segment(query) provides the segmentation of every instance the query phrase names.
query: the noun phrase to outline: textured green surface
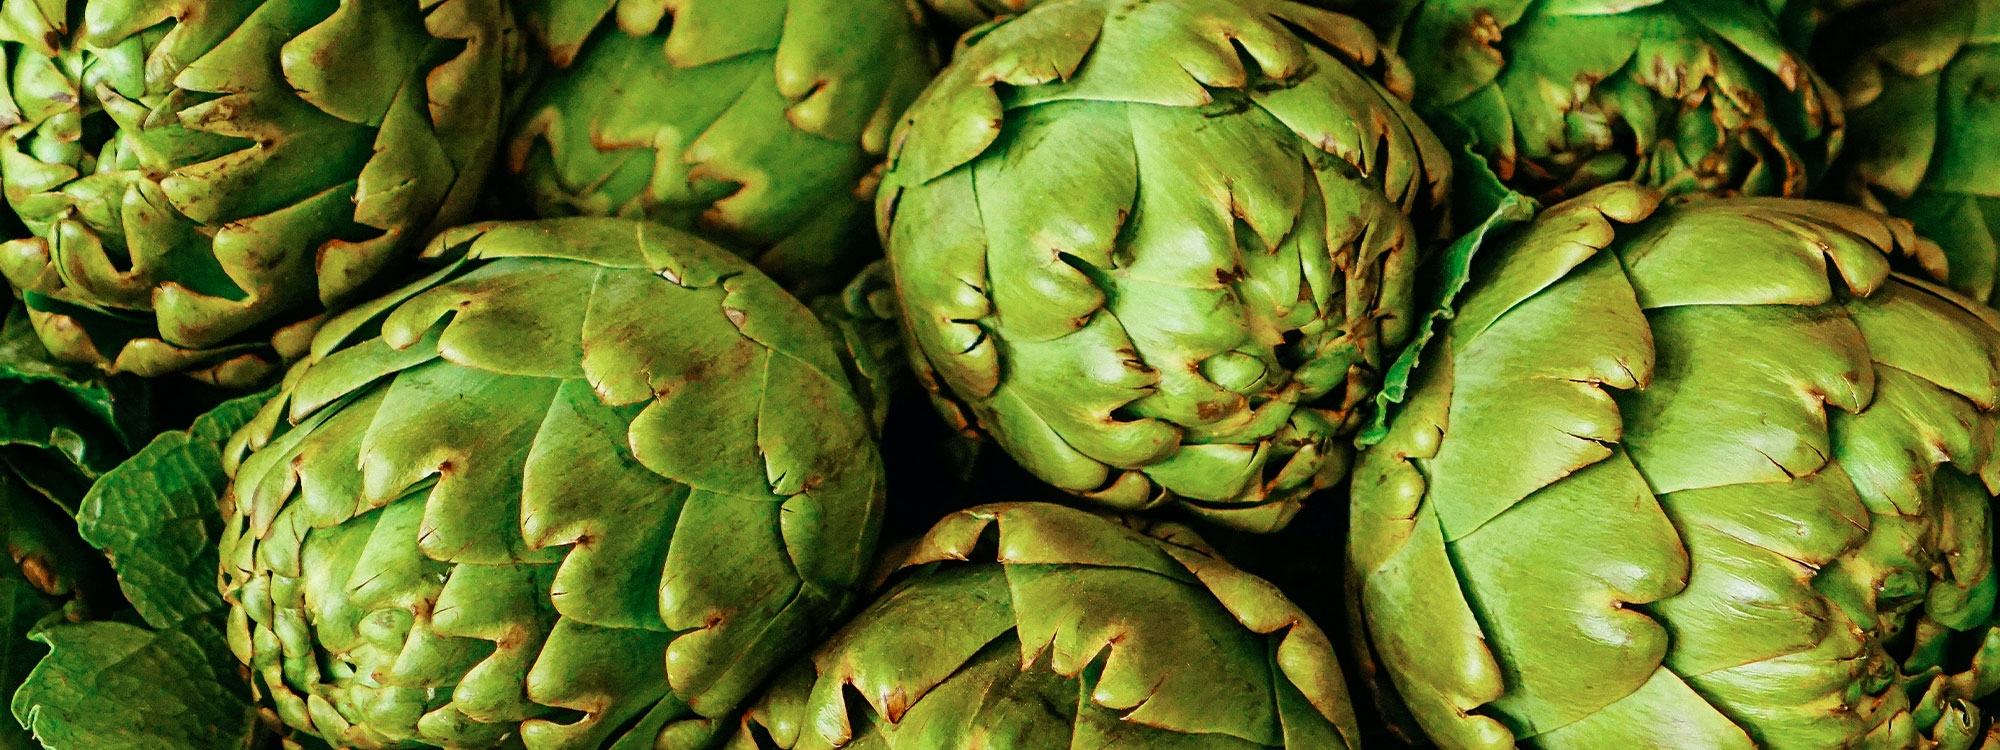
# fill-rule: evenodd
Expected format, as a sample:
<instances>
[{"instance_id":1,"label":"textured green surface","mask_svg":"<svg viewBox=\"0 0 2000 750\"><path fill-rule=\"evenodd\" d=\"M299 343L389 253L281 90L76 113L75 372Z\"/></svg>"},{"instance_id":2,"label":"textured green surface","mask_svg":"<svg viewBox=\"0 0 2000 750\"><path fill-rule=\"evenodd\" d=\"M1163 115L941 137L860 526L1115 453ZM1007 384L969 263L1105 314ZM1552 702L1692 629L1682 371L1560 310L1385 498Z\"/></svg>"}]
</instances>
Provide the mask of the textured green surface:
<instances>
[{"instance_id":1,"label":"textured green surface","mask_svg":"<svg viewBox=\"0 0 2000 750\"><path fill-rule=\"evenodd\" d=\"M227 750L252 746L255 711L245 673L230 654L221 628L223 603L217 587L216 535L222 529L219 496L226 486L220 450L232 434L256 414L269 392L236 399L195 420L190 429L163 432L135 455L99 476L77 509L75 531L109 560L132 612L68 606L62 618L47 618L0 650L0 662L32 646L42 660L18 665L27 675L18 692L7 686L12 718L31 728L42 744L0 742L0 748L90 748L94 750ZM98 621L74 622L79 614L100 617ZM112 589L108 569L98 583ZM16 664L0 664L0 673L9 673ZM11 583L0 578L0 591Z\"/></svg>"},{"instance_id":2,"label":"textured green surface","mask_svg":"<svg viewBox=\"0 0 2000 750\"><path fill-rule=\"evenodd\" d=\"M1044 4L1044 0L923 0L924 4L935 14L956 29L968 29L991 20L998 15L1018 14L1037 5Z\"/></svg>"},{"instance_id":3,"label":"textured green surface","mask_svg":"<svg viewBox=\"0 0 2000 750\"><path fill-rule=\"evenodd\" d=\"M465 218L499 143L500 85L512 24L503 0L0 0L0 44L9 60L0 101L0 170L7 199L35 236L0 246L0 273L25 295L42 339L62 358L147 376L179 371L234 388L266 381L303 348L324 307L350 303L383 273L394 271L435 231Z\"/></svg>"},{"instance_id":4,"label":"textured green surface","mask_svg":"<svg viewBox=\"0 0 2000 750\"><path fill-rule=\"evenodd\" d=\"M1741 0L1378 0L1368 3L1389 40L1408 58L1417 84L1415 102L1448 142L1473 145L1515 189L1546 201L1562 200L1609 181L1631 179L1673 192L1803 196L1840 146L1842 124L1837 97L1785 42L1785 32L1768 4Z\"/></svg>"},{"instance_id":5,"label":"textured green surface","mask_svg":"<svg viewBox=\"0 0 2000 750\"><path fill-rule=\"evenodd\" d=\"M53 625L36 633L35 638L53 649L21 690L12 694L15 717L30 725L44 748L88 748L92 750L239 750L249 747L256 714L237 666L230 657L217 624L211 619L191 619L157 632L119 621Z\"/></svg>"},{"instance_id":6,"label":"textured green surface","mask_svg":"<svg viewBox=\"0 0 2000 750\"><path fill-rule=\"evenodd\" d=\"M2000 685L2000 641L1989 630L1994 600L1990 496L2000 479L1993 453L2000 388L2000 316L1954 293L1889 271L1888 257L1918 243L1907 224L1836 204L1779 199L1708 200L1660 208L1657 192L1615 184L1556 207L1481 256L1455 318L1430 345L1405 408L1355 469L1350 557L1360 620L1381 665L1423 729L1443 747L1913 747L1920 736L1963 748L1982 730L1972 701Z\"/></svg>"},{"instance_id":7,"label":"textured green surface","mask_svg":"<svg viewBox=\"0 0 2000 750\"><path fill-rule=\"evenodd\" d=\"M976 34L906 116L876 205L921 376L950 420L989 435L1036 476L1063 489L1124 510L1178 503L1219 523L1266 530L1283 526L1308 494L1344 478L1357 431L1387 362L1415 326L1413 283L1422 245L1442 233L1450 159L1392 90L1408 84L1405 71L1356 20L1277 0L1169 0L1133 5L1113 0L1075 0L1042 6Z\"/></svg>"},{"instance_id":8,"label":"textured green surface","mask_svg":"<svg viewBox=\"0 0 2000 750\"><path fill-rule=\"evenodd\" d=\"M257 688L286 724L338 742L483 747L517 741L530 748L698 748L761 680L813 644L853 598L879 529L883 485L869 418L855 399L828 332L773 282L733 255L677 230L614 218L467 226L443 235L428 253L451 263L426 279L330 320L283 389L224 452L234 480L221 552L231 647L252 669Z\"/></svg>"},{"instance_id":9,"label":"textured green surface","mask_svg":"<svg viewBox=\"0 0 2000 750\"><path fill-rule=\"evenodd\" d=\"M913 0L518 0L524 21L555 65L539 79L507 146L512 178L538 216L605 215L649 219L700 233L741 253L789 287L816 290L836 289L875 249L864 238L875 180L870 173L883 159L892 125L936 70L935 54L919 26Z\"/></svg>"},{"instance_id":10,"label":"textured green surface","mask_svg":"<svg viewBox=\"0 0 2000 750\"><path fill-rule=\"evenodd\" d=\"M1851 143L1843 155L1836 189L1841 197L1910 219L1924 235L1939 242L1948 258L1950 285L1978 299L1991 301L2000 269L2000 248L1995 231L2000 228L2000 85L2000 3L1995 0L1891 0L1835 18L1815 54L1827 60L1830 75L1838 75L1844 99L1850 109Z\"/></svg>"},{"instance_id":11,"label":"textured green surface","mask_svg":"<svg viewBox=\"0 0 2000 750\"><path fill-rule=\"evenodd\" d=\"M902 556L895 579L873 604L805 661L776 679L727 746L731 750L918 750L1172 748L1335 750L1360 746L1340 667L1325 634L1271 584L1227 565L1187 528L1169 523L1121 521L1050 503L1004 503L973 508L944 519Z\"/></svg>"},{"instance_id":12,"label":"textured green surface","mask_svg":"<svg viewBox=\"0 0 2000 750\"><path fill-rule=\"evenodd\" d=\"M115 601L117 593L98 554L82 542L72 517L93 481L131 451L132 436L146 410L145 394L130 383L95 377L88 370L54 361L34 334L25 309L0 284L0 554L0 681L0 698L11 696L48 649L26 637L44 619L60 613L73 618L111 613L92 609ZM38 747L19 725L0 717L0 750L31 750Z\"/></svg>"}]
</instances>

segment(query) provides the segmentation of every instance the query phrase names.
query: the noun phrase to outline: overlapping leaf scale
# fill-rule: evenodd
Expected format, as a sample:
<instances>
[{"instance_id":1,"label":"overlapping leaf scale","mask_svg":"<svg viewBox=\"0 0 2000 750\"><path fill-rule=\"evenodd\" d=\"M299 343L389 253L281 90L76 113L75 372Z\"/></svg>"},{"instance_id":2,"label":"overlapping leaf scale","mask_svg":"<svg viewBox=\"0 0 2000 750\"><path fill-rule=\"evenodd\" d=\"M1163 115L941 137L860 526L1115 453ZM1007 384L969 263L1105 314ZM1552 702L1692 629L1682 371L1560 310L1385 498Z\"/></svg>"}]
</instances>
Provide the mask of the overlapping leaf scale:
<instances>
[{"instance_id":1,"label":"overlapping leaf scale","mask_svg":"<svg viewBox=\"0 0 2000 750\"><path fill-rule=\"evenodd\" d=\"M1413 2L1386 3L1382 24L1414 66L1418 110L1435 115L1446 142L1466 144L1485 156L1504 180L1524 191L1555 202L1613 180L1634 180L1669 191L1804 196L1841 146L1843 125L1837 97L1783 41L1778 23L1759 4L1716 0L1538 0Z\"/></svg>"},{"instance_id":2,"label":"overlapping leaf scale","mask_svg":"<svg viewBox=\"0 0 2000 750\"><path fill-rule=\"evenodd\" d=\"M1458 315L1434 347L1386 441L1363 455L1356 471L1352 550L1364 636L1418 723L1441 746L1899 747L1965 737L1979 714L1971 703L2000 685L2000 649L1986 645L1995 596L1990 535L2000 338L1995 314L1964 297L1889 271L1888 256L1916 252L1908 225L1858 209L1788 200L1697 201L1656 208L1658 193L1619 183L1554 208L1486 255Z\"/></svg>"},{"instance_id":3,"label":"overlapping leaf scale","mask_svg":"<svg viewBox=\"0 0 2000 750\"><path fill-rule=\"evenodd\" d=\"M2000 244L1996 244L1996 230L2000 228L2000 184L1993 155L2000 152L2000 100L1981 82L2000 72L2000 4L1989 0L1903 0L1872 5L1836 18L1823 33L1817 52L1830 77L1836 77L1849 111L1853 136L1838 165L1835 190L1841 197L1909 219L1947 251L1951 286L1977 299L1990 301L2000 269Z\"/></svg>"},{"instance_id":4,"label":"overlapping leaf scale","mask_svg":"<svg viewBox=\"0 0 2000 750\"><path fill-rule=\"evenodd\" d=\"M891 128L937 67L910 0L696 0L668 5L650 0L581 3L564 0L529 0L520 3L525 21L556 66L539 79L509 140L509 167L534 211L542 216L603 215L650 219L701 232L736 249L788 285L826 290L861 266L848 235L866 219L873 183L864 178L886 153Z\"/></svg>"},{"instance_id":5,"label":"overlapping leaf scale","mask_svg":"<svg viewBox=\"0 0 2000 750\"><path fill-rule=\"evenodd\" d=\"M981 33L906 116L878 206L909 328L924 358L921 373L948 414L989 434L1045 481L1121 509L1178 501L1224 524L1269 529L1284 525L1307 494L1344 477L1351 451L1339 437L1355 430L1385 355L1408 337L1418 244L1437 230L1448 165L1439 145L1395 94L1369 77L1377 70L1394 86L1406 84L1400 65L1354 20L1285 3L1180 0L1127 7L1087 0L1044 5Z\"/></svg>"},{"instance_id":6,"label":"overlapping leaf scale","mask_svg":"<svg viewBox=\"0 0 2000 750\"><path fill-rule=\"evenodd\" d=\"M1273 586L1223 563L1183 526L1119 521L1059 505L1005 503L971 509L941 521L900 560L901 572L870 607L807 659L777 678L725 747L741 750L860 748L945 750L990 747L1093 748L1117 746L1230 748L1355 747L1358 737L1338 665L1324 634ZM921 623L926 637L910 638L911 623Z\"/></svg>"},{"instance_id":7,"label":"overlapping leaf scale","mask_svg":"<svg viewBox=\"0 0 2000 750\"><path fill-rule=\"evenodd\" d=\"M9 0L0 6L0 36L10 63L0 155L7 199L35 235L0 248L0 272L26 295L39 333L59 357L150 376L179 371L235 388L262 382L303 351L324 309L351 301L369 283L408 259L435 231L464 219L499 141L499 91L513 31L502 0L362 3L181 0Z\"/></svg>"},{"instance_id":8,"label":"overlapping leaf scale","mask_svg":"<svg viewBox=\"0 0 2000 750\"><path fill-rule=\"evenodd\" d=\"M575 219L521 224L476 225L447 232L429 252L441 260L459 256L430 279L331 320L283 390L230 445L234 511L223 554L233 646L285 723L326 738L368 746L413 742L459 747L497 746L515 735L527 748L596 748L618 741L696 748L758 683L805 647L849 601L879 527L881 470L866 421L822 328L772 282L716 248L670 229L618 220Z\"/></svg>"}]
</instances>

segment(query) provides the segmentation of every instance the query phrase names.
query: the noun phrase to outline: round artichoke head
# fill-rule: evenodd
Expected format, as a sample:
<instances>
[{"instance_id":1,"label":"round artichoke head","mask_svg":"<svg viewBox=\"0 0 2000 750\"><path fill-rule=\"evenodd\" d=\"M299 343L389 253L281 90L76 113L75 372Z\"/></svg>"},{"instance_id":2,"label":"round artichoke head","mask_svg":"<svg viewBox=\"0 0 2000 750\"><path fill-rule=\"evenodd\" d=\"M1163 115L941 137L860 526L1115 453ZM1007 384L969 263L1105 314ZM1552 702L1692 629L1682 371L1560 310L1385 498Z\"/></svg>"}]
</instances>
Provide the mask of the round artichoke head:
<instances>
[{"instance_id":1,"label":"round artichoke head","mask_svg":"<svg viewBox=\"0 0 2000 750\"><path fill-rule=\"evenodd\" d=\"M537 81L508 140L509 179L538 216L594 215L649 219L697 232L741 253L789 287L819 291L836 287L862 265L873 246L854 241L867 230L869 204L892 126L936 69L935 53L919 25L915 0L688 0L665 4L652 0L518 0L524 22L554 64Z\"/></svg>"},{"instance_id":2,"label":"round artichoke head","mask_svg":"<svg viewBox=\"0 0 2000 750\"><path fill-rule=\"evenodd\" d=\"M1387 440L1363 452L1354 474L1350 557L1359 621L1381 664L1422 729L1444 748L1803 747L1969 747L1984 730L1972 702L2000 685L2000 634L1991 629L1995 595L1990 505L2000 477L1993 449L2000 384L2000 315L1940 286L1890 272L1891 255L1934 252L1904 222L1848 206L1788 199L1715 198L1662 207L1659 192L1617 183L1558 206L1475 259L1475 278L1421 363L1406 408L1392 419Z\"/></svg>"},{"instance_id":3,"label":"round artichoke head","mask_svg":"<svg viewBox=\"0 0 2000 750\"><path fill-rule=\"evenodd\" d=\"M455 260L426 279L329 320L278 396L229 445L224 466L232 473L221 558L232 646L283 723L345 747L699 748L751 689L810 645L849 602L872 549L881 509L880 459L827 331L773 282L725 251L672 229L625 220L589 218L470 226L441 235L426 255Z\"/></svg>"},{"instance_id":4,"label":"round artichoke head","mask_svg":"<svg viewBox=\"0 0 2000 750\"><path fill-rule=\"evenodd\" d=\"M326 309L353 302L375 280L415 254L431 233L464 219L498 144L499 97L512 21L502 0L342 2L331 0L7 0L0 4L0 46L8 64L0 110L0 169L7 198L34 235L0 247L0 272L25 294L37 330L58 357L145 376L180 371L229 387L262 382L303 348Z\"/></svg>"},{"instance_id":5,"label":"round artichoke head","mask_svg":"<svg viewBox=\"0 0 2000 750\"><path fill-rule=\"evenodd\" d=\"M1947 254L1950 285L1980 300L1992 300L2000 264L2000 160L2000 89L1992 83L2000 73L2000 0L1890 0L1836 17L1823 33L1821 47L1841 85L1853 138L1836 168L1842 197L1910 219L1921 233L1937 240Z\"/></svg>"},{"instance_id":6,"label":"round artichoke head","mask_svg":"<svg viewBox=\"0 0 2000 750\"><path fill-rule=\"evenodd\" d=\"M890 584L867 609L808 658L773 681L727 746L731 750L976 750L983 748L1285 748L1327 750L1359 747L1355 721L1337 660L1324 633L1271 584L1227 565L1185 526L1109 518L1051 503L1003 503L970 509L941 521L904 556Z\"/></svg>"},{"instance_id":7,"label":"round artichoke head","mask_svg":"<svg viewBox=\"0 0 2000 750\"><path fill-rule=\"evenodd\" d=\"M1040 6L977 33L905 117L876 206L919 371L949 419L990 436L1042 480L1119 509L1139 509L1175 502L1232 527L1282 527L1308 493L1344 477L1351 452L1344 439L1357 428L1387 358L1411 334L1413 277L1422 244L1442 232L1449 159L1392 88L1408 82L1401 67L1356 20L1280 0L1168 0L1132 5L1114 0L1075 0Z\"/></svg>"},{"instance_id":8,"label":"round artichoke head","mask_svg":"<svg viewBox=\"0 0 2000 750\"><path fill-rule=\"evenodd\" d=\"M1803 196L1840 146L1843 125L1837 97L1789 45L1768 3L1715 0L1399 0L1381 3L1379 24L1409 60L1417 83L1415 101L1448 143L1478 152L1513 188L1553 203L1611 181L1634 180L1672 193L1697 192L1762 196Z\"/></svg>"}]
</instances>

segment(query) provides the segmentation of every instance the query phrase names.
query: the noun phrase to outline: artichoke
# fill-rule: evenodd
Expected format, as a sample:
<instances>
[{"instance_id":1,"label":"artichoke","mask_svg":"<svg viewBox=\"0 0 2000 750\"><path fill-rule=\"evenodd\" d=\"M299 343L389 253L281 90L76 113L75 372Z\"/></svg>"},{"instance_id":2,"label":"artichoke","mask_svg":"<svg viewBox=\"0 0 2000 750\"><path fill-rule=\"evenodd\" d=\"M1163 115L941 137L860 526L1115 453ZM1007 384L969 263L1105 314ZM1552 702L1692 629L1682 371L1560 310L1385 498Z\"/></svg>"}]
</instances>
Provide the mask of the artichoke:
<instances>
[{"instance_id":1,"label":"artichoke","mask_svg":"<svg viewBox=\"0 0 2000 750\"><path fill-rule=\"evenodd\" d=\"M1383 442L1363 452L1354 471L1349 590L1381 664L1422 729L1443 748L1802 747L1970 747L1983 730L1974 701L2000 685L2000 634L1995 634L1991 498L2000 481L1994 446L2000 390L2000 315L1941 286L1890 272L1891 255L1935 252L1903 222L1852 207L1790 199L1714 199L1662 206L1659 192L1617 183L1557 206L1477 259L1475 279L1425 354L1407 402Z\"/></svg>"},{"instance_id":2,"label":"artichoke","mask_svg":"<svg viewBox=\"0 0 2000 750\"><path fill-rule=\"evenodd\" d=\"M0 273L24 294L35 327L52 352L65 359L147 376L179 371L234 388L262 382L302 349L325 311L364 298L371 282L402 265L436 231L465 218L499 142L499 95L513 31L503 0L0 0L0 43L8 64L0 106L0 168L7 198L34 235L0 247Z\"/></svg>"},{"instance_id":3,"label":"artichoke","mask_svg":"<svg viewBox=\"0 0 2000 750\"><path fill-rule=\"evenodd\" d=\"M221 554L231 645L283 723L346 747L701 747L751 690L811 644L855 596L879 527L883 489L879 455L828 332L778 285L726 251L673 229L618 219L574 218L459 228L438 237L424 257L450 263L413 285L330 319L274 399L230 442L223 461L231 476Z\"/></svg>"},{"instance_id":4,"label":"artichoke","mask_svg":"<svg viewBox=\"0 0 2000 750\"><path fill-rule=\"evenodd\" d=\"M935 53L918 25L914 0L687 0L664 4L650 0L515 0L554 67L537 82L507 142L509 177L536 215L643 218L694 231L736 250L791 288L818 291L836 287L862 265L872 248L849 240L866 229L875 180L870 171L881 162L893 124L936 69Z\"/></svg>"},{"instance_id":5,"label":"artichoke","mask_svg":"<svg viewBox=\"0 0 2000 750\"><path fill-rule=\"evenodd\" d=\"M1485 157L1501 178L1520 191L1553 202L1616 180L1635 180L1667 191L1802 197L1840 147L1843 125L1837 97L1786 42L1784 31L1764 3L1715 0L1374 0L1386 37L1408 57L1416 82L1415 103L1449 144L1465 146Z\"/></svg>"},{"instance_id":6,"label":"artichoke","mask_svg":"<svg viewBox=\"0 0 2000 750\"><path fill-rule=\"evenodd\" d=\"M1290 748L1324 750L1358 747L1357 729L1337 660L1324 633L1271 584L1230 567L1184 526L1117 520L1050 503L1003 503L967 509L940 522L902 558L896 578L874 603L809 659L782 675L747 715L729 750L1060 748Z\"/></svg>"},{"instance_id":7,"label":"artichoke","mask_svg":"<svg viewBox=\"0 0 2000 750\"><path fill-rule=\"evenodd\" d=\"M990 436L1041 480L1117 509L1136 510L1174 503L1233 528L1282 527L1309 493L1343 479L1353 450L1344 439L1357 429L1385 362L1412 332L1414 274L1423 244L1444 230L1450 159L1394 91L1408 84L1403 68L1357 20L1279 0L1070 0L1037 7L974 34L902 123L876 205L919 375L951 422Z\"/></svg>"},{"instance_id":8,"label":"artichoke","mask_svg":"<svg viewBox=\"0 0 2000 750\"><path fill-rule=\"evenodd\" d=\"M1995 0L1897 0L1878 4L1837 17L1821 45L1827 55L1850 65L1840 79L1854 138L1839 164L1839 194L1860 204L1908 218L1924 236L1935 238L1947 254L1951 286L1981 300L1991 300L2000 264L2000 91L1991 82L2000 72L2000 3Z\"/></svg>"}]
</instances>

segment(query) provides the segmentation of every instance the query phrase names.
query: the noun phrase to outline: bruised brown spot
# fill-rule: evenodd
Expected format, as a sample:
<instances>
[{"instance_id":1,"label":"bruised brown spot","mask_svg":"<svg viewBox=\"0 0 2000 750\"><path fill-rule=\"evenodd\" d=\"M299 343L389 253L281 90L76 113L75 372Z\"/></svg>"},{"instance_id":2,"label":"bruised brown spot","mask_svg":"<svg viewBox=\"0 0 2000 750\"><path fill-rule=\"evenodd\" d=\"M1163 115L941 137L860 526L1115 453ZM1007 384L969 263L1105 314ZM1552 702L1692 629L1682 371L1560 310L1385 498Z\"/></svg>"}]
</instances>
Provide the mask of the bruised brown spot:
<instances>
[{"instance_id":1,"label":"bruised brown spot","mask_svg":"<svg viewBox=\"0 0 2000 750\"><path fill-rule=\"evenodd\" d=\"M1149 369L1141 359L1139 354L1134 348L1128 347L1124 347L1119 349L1115 352L1119 357L1122 364L1129 368L1137 370L1144 370Z\"/></svg>"},{"instance_id":2,"label":"bruised brown spot","mask_svg":"<svg viewBox=\"0 0 2000 750\"><path fill-rule=\"evenodd\" d=\"M1802 73L1802 65L1798 59L1790 55L1786 55L1780 63L1776 72L1780 80L1789 91L1797 91L1801 83Z\"/></svg>"},{"instance_id":3,"label":"bruised brown spot","mask_svg":"<svg viewBox=\"0 0 2000 750\"><path fill-rule=\"evenodd\" d=\"M1468 37L1474 42L1480 45L1489 47L1502 41L1502 27L1497 18L1490 10L1482 8L1474 12L1470 23L1467 28Z\"/></svg>"},{"instance_id":4,"label":"bruised brown spot","mask_svg":"<svg viewBox=\"0 0 2000 750\"><path fill-rule=\"evenodd\" d=\"M687 383L700 382L706 379L714 368L714 364L711 360L703 358L688 362L678 379L669 380L663 384L654 382L649 376L648 383L654 393L663 394L671 392L678 383Z\"/></svg>"},{"instance_id":5,"label":"bruised brown spot","mask_svg":"<svg viewBox=\"0 0 2000 750\"><path fill-rule=\"evenodd\" d=\"M59 592L57 576L49 567L44 559L38 556L29 556L19 560L19 568L30 584L39 591L47 595L55 595Z\"/></svg>"}]
</instances>

